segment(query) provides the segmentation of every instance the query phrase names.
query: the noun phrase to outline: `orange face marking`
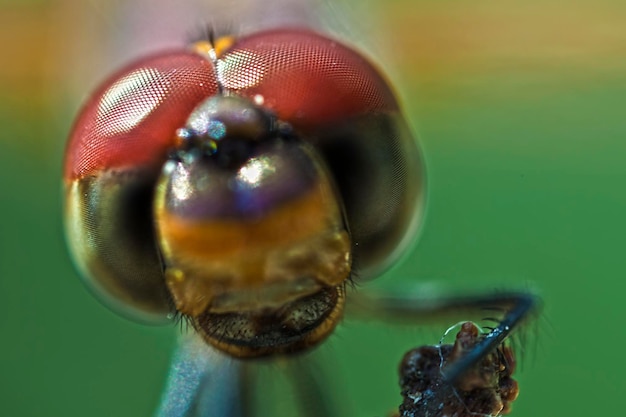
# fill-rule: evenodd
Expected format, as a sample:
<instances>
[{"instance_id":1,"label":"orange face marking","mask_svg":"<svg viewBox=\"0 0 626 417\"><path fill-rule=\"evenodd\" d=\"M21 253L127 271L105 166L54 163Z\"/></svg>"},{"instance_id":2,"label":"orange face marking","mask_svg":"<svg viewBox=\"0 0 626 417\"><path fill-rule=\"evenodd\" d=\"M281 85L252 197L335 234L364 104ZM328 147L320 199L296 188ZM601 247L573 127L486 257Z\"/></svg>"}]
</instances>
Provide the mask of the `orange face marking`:
<instances>
[{"instance_id":1,"label":"orange face marking","mask_svg":"<svg viewBox=\"0 0 626 417\"><path fill-rule=\"evenodd\" d=\"M158 210L156 216L166 252L179 253L183 257L202 258L206 261L223 259L227 257L250 254L250 252L279 247L285 247L306 239L324 230L338 218L338 211L329 209L325 190L318 187L298 199L287 203L275 209L262 218L254 219L224 219L197 221L181 219L163 210Z\"/></svg>"},{"instance_id":2,"label":"orange face marking","mask_svg":"<svg viewBox=\"0 0 626 417\"><path fill-rule=\"evenodd\" d=\"M166 211L164 207L157 205L156 214L161 243L166 259L176 259L176 264L168 265L166 280L179 309L190 315L195 315L204 310L217 297L223 297L218 303L238 309L255 304L253 298L260 298L258 294L263 292L266 305L272 305L300 297L318 290L323 286L340 284L349 276L351 265L351 247L349 235L344 228L339 209L329 198L330 184L318 184L299 198L285 203L259 219L226 219L196 222L179 218ZM250 290L257 291L253 297L248 294ZM196 294L204 294L199 300Z\"/></svg>"}]
</instances>

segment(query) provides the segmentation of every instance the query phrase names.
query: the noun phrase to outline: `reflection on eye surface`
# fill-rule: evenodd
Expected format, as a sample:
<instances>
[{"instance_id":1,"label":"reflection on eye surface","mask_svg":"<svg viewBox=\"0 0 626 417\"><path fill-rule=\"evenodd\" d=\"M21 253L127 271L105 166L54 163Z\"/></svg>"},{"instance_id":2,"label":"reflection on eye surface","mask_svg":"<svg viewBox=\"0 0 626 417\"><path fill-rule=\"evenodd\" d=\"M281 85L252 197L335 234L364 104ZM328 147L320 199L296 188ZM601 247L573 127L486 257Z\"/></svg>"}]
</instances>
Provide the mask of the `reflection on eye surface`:
<instances>
[{"instance_id":1,"label":"reflection on eye surface","mask_svg":"<svg viewBox=\"0 0 626 417\"><path fill-rule=\"evenodd\" d=\"M252 186L261 181L264 177L275 173L275 168L270 163L269 158L265 157L251 158L246 165L239 169L238 179Z\"/></svg>"}]
</instances>

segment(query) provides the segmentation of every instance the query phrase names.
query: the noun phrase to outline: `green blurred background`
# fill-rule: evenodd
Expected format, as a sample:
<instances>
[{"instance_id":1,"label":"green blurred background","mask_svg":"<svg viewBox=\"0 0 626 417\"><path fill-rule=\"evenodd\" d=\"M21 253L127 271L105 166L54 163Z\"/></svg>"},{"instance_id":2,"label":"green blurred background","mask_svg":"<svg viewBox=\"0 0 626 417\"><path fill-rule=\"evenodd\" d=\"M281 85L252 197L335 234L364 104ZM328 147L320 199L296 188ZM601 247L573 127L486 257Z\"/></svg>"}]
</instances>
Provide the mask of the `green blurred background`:
<instances>
[{"instance_id":1,"label":"green blurred background","mask_svg":"<svg viewBox=\"0 0 626 417\"><path fill-rule=\"evenodd\" d=\"M619 399L625 389L626 361L620 356L625 333L620 320L625 317L626 239L625 212L626 144L626 4L618 0L582 1L532 0L510 2L465 0L389 1L375 9L374 45L389 45L382 52L425 151L430 187L427 217L418 243L403 263L373 284L381 286L418 282L443 284L445 288L470 289L538 288L546 305L537 325L528 328L520 375L521 395L514 408L514 416L581 416L618 415L623 408ZM76 57L84 48L100 51L92 21L102 20L104 2L1 0L0 5L0 193L0 416L148 416L156 405L178 329L143 327L112 315L86 291L69 261L62 235L60 177L64 140L81 97L76 90L97 82L100 76L85 70L104 59ZM338 357L339 395L355 407L357 416L383 416L400 403L395 369L403 352L414 345L436 342L442 331L346 321L326 348Z\"/></svg>"}]
</instances>

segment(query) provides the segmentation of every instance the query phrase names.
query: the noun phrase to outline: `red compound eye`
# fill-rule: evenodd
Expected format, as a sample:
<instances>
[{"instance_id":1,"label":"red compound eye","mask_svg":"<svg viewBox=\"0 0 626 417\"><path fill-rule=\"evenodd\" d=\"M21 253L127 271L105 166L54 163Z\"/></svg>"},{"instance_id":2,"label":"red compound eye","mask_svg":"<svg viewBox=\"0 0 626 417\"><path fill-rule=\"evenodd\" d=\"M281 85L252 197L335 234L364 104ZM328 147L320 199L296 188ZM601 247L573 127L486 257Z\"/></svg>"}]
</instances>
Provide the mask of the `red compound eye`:
<instances>
[{"instance_id":1,"label":"red compound eye","mask_svg":"<svg viewBox=\"0 0 626 417\"><path fill-rule=\"evenodd\" d=\"M218 88L212 63L196 54L185 52L171 52L144 59L126 68L114 76L98 91L93 95L76 122L68 144L65 166L65 180L71 180L95 174L99 171L127 167L153 166L164 162L167 148L172 146L175 130L183 125L192 110L203 99L216 93Z\"/></svg>"},{"instance_id":2,"label":"red compound eye","mask_svg":"<svg viewBox=\"0 0 626 417\"><path fill-rule=\"evenodd\" d=\"M163 281L161 262L152 231L151 197L157 176L175 140L175 131L182 126L193 109L207 97L214 95L218 90L213 64L201 56L183 50L156 55L136 62L116 74L91 96L76 121L68 143L64 172L66 211L66 227L68 242L76 263L89 286L108 304L117 310L141 320L163 319L170 311L169 297Z\"/></svg>"},{"instance_id":3,"label":"red compound eye","mask_svg":"<svg viewBox=\"0 0 626 417\"><path fill-rule=\"evenodd\" d=\"M225 89L263 104L277 113L280 119L287 121L297 127L312 127L330 123L365 113L389 112L397 109L396 101L386 82L366 60L354 51L330 39L311 32L289 29L263 32L240 39L220 58L217 67L220 81Z\"/></svg>"}]
</instances>

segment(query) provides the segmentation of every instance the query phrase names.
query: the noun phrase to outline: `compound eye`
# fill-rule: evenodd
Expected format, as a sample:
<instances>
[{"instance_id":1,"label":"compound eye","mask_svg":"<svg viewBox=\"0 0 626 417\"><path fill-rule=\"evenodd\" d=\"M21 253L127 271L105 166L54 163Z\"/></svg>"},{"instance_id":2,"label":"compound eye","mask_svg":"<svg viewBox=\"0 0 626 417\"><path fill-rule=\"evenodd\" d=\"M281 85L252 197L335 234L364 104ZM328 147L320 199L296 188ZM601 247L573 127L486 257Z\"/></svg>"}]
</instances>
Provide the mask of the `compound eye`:
<instances>
[{"instance_id":1,"label":"compound eye","mask_svg":"<svg viewBox=\"0 0 626 417\"><path fill-rule=\"evenodd\" d=\"M197 55L184 51L175 51L146 58L127 67L112 77L87 101L72 130L66 152L64 175L65 197L65 221L68 243L75 263L88 287L108 306L124 315L143 321L164 320L171 311L171 301L164 283L160 256L155 243L151 206L155 183L169 150L175 144L175 134L198 104L218 91L212 63Z\"/></svg>"},{"instance_id":2,"label":"compound eye","mask_svg":"<svg viewBox=\"0 0 626 417\"><path fill-rule=\"evenodd\" d=\"M280 120L287 121L297 128L315 128L326 124L339 122L360 115L397 110L398 106L393 94L385 80L369 62L353 50L333 40L306 30L284 29L257 33L237 40L223 54L218 61L216 69L222 86L230 92L257 102L262 101L263 106L274 111Z\"/></svg>"}]
</instances>

